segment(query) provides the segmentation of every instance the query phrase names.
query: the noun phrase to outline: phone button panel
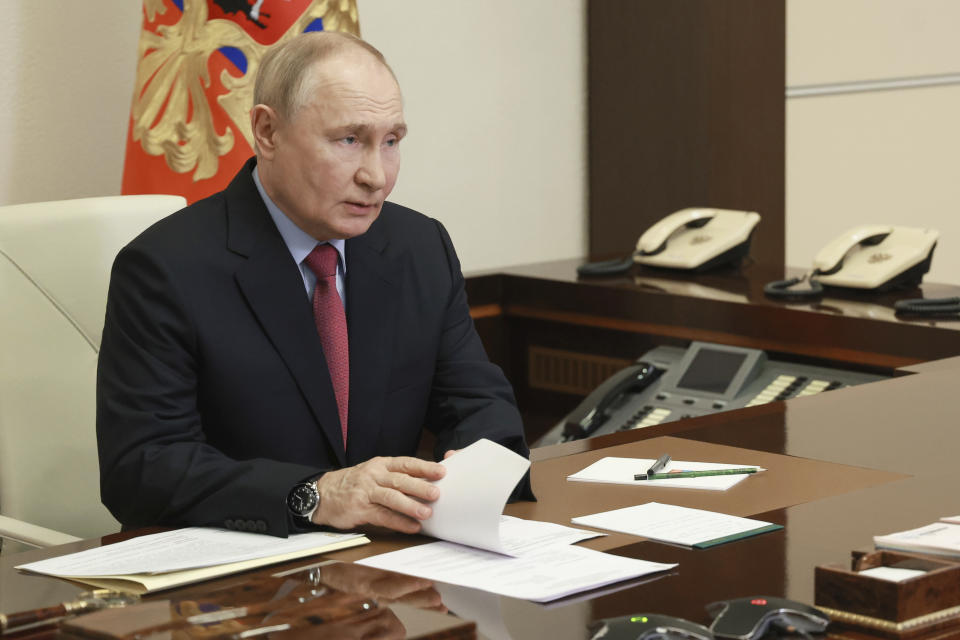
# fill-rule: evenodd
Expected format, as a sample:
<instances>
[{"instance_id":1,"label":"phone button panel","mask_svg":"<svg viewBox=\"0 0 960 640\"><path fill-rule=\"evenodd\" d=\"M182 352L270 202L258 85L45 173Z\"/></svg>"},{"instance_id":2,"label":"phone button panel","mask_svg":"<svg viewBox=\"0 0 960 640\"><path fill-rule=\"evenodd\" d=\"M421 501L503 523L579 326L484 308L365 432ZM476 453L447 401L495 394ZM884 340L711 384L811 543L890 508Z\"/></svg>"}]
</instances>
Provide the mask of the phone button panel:
<instances>
[{"instance_id":1,"label":"phone button panel","mask_svg":"<svg viewBox=\"0 0 960 640\"><path fill-rule=\"evenodd\" d=\"M664 345L647 352L637 362L656 368L658 375L649 377L645 385L635 385L612 399L593 393L578 408L537 442L536 447L567 441L564 430L571 417L586 415L588 410L595 410L598 400L603 408L603 421L589 436L597 436L620 431L649 427L674 421L822 393L838 388L868 383L890 377L882 374L859 372L802 363L771 360L763 352L739 347L695 343L686 349ZM724 360L712 360L712 369L695 357L707 350L743 355L732 367ZM610 380L616 381L616 376L631 372L637 365L623 370L603 384L609 386Z\"/></svg>"},{"instance_id":2,"label":"phone button panel","mask_svg":"<svg viewBox=\"0 0 960 640\"><path fill-rule=\"evenodd\" d=\"M634 429L652 426L662 422L672 413L669 409L657 408L652 411L638 423L633 427Z\"/></svg>"}]
</instances>

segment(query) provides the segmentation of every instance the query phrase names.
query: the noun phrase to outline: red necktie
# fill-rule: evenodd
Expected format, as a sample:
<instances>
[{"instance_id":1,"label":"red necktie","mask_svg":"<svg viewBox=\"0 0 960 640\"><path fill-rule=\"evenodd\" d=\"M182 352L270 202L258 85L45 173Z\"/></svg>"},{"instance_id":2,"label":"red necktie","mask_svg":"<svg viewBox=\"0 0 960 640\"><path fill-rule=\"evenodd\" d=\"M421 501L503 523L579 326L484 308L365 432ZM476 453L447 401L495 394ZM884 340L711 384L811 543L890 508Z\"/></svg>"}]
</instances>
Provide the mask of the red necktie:
<instances>
[{"instance_id":1,"label":"red necktie","mask_svg":"<svg viewBox=\"0 0 960 640\"><path fill-rule=\"evenodd\" d=\"M349 386L349 369L348 334L344 308L336 286L336 278L338 259L338 252L332 245L324 243L316 246L304 261L318 278L313 295L313 309L315 320L334 390L336 399L345 449L347 441Z\"/></svg>"}]
</instances>

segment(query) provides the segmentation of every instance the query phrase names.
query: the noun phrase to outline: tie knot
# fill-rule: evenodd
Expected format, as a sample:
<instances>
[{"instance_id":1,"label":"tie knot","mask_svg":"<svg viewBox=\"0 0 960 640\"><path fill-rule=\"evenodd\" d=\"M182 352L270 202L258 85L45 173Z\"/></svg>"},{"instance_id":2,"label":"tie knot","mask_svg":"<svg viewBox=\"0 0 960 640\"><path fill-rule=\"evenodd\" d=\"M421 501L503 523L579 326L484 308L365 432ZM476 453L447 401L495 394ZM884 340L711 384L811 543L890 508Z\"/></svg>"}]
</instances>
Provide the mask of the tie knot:
<instances>
[{"instance_id":1,"label":"tie knot","mask_svg":"<svg viewBox=\"0 0 960 640\"><path fill-rule=\"evenodd\" d=\"M335 247L327 243L317 245L305 259L306 263L318 278L324 278L336 275L338 259L338 253Z\"/></svg>"}]
</instances>

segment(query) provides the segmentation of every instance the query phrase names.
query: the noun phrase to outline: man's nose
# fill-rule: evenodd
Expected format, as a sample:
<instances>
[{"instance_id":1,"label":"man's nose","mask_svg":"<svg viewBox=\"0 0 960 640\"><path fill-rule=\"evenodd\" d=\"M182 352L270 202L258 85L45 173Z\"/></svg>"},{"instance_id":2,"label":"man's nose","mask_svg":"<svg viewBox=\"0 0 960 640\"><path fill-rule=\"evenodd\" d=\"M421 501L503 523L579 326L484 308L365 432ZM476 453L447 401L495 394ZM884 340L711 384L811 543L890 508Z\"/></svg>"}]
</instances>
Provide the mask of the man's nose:
<instances>
[{"instance_id":1,"label":"man's nose","mask_svg":"<svg viewBox=\"0 0 960 640\"><path fill-rule=\"evenodd\" d=\"M385 186L386 179L383 161L378 150L372 150L364 155L363 160L357 172L356 177L357 182L373 191L379 190Z\"/></svg>"}]
</instances>

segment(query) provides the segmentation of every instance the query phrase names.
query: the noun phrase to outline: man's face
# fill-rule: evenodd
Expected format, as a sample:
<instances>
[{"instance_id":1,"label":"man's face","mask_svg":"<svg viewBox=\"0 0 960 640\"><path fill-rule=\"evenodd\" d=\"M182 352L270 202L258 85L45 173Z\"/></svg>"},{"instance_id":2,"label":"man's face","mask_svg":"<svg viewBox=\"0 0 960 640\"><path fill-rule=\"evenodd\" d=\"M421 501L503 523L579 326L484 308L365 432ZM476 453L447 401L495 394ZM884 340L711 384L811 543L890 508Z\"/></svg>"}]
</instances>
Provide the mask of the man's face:
<instances>
[{"instance_id":1,"label":"man's face","mask_svg":"<svg viewBox=\"0 0 960 640\"><path fill-rule=\"evenodd\" d=\"M302 107L289 118L276 117L272 147L261 145L259 169L261 180L269 196L294 223L318 240L353 237L364 233L378 216L384 201L393 189L399 170L399 143L406 131L399 88L391 73L365 50L348 50L311 67L304 79L306 98Z\"/></svg>"}]
</instances>

